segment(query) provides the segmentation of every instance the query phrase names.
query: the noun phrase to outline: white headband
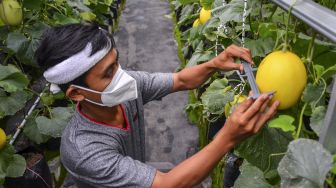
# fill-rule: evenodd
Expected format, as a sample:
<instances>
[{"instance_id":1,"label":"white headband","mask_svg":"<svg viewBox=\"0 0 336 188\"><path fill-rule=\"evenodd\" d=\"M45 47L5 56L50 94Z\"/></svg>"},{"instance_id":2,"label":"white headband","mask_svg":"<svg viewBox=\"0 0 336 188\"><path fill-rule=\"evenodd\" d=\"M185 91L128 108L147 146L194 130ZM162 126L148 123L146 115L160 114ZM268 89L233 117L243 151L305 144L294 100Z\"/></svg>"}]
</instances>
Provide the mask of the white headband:
<instances>
[{"instance_id":1,"label":"white headband","mask_svg":"<svg viewBox=\"0 0 336 188\"><path fill-rule=\"evenodd\" d=\"M81 75L86 72L96 64L110 51L111 47L111 42L109 41L108 45L94 54L90 56L90 55L92 51L92 44L88 43L85 48L85 49L63 61L60 63L50 68L46 71L43 74L47 81L53 84L64 84L74 80L75 79Z\"/></svg>"}]
</instances>

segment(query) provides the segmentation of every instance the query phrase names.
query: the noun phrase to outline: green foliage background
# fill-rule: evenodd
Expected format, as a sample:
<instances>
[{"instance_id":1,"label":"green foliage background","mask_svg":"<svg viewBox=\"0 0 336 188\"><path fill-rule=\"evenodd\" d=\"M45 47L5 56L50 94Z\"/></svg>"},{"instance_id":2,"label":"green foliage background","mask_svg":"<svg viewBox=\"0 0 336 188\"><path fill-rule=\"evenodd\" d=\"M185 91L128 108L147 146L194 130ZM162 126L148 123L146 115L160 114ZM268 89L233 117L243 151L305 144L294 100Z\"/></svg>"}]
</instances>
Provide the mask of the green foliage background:
<instances>
[{"instance_id":1,"label":"green foliage background","mask_svg":"<svg viewBox=\"0 0 336 188\"><path fill-rule=\"evenodd\" d=\"M247 35L245 46L251 50L254 61L258 66L262 59L268 54L273 51L286 48L300 56L306 67L308 75L308 83L298 104L291 109L279 112L279 116L273 120L258 134L251 137L235 147L235 153L246 160L241 168L242 174L238 179L235 187L278 187L282 186L313 187L321 187L325 181L330 187L336 187L336 174L331 170L336 165L331 156L336 154L325 150L317 141L320 132L323 128L323 123L330 96L327 90L332 80L332 76L336 74L336 45L320 35L310 27L269 1L261 0L248 1L248 12L246 27ZM178 45L179 57L183 63L181 69L208 61L231 44L240 45L242 29L243 0L170 0L175 26L175 35ZM208 134L209 124L224 116L223 111L226 104L233 101L233 95L238 94L243 86L243 94L247 94L250 89L246 83L241 81L235 72L218 72L200 88L189 93L189 103L186 108L190 121L198 126L200 134L200 147L204 147L209 141ZM212 10L212 17L206 24L195 27L191 27L194 20L198 18L202 7L206 8L210 6ZM222 180L218 181L223 177L223 167L222 163L217 166L212 175L213 187L223 187ZM304 157L311 155L306 147L307 144L311 146L311 150L317 151L315 161L311 158L304 160L298 158L299 150ZM316 2L334 11L336 10L336 1L316 0ZM295 169L291 168L295 160L299 160L301 165ZM326 165L319 165L319 161L325 161ZM321 169L314 169L317 165Z\"/></svg>"},{"instance_id":2,"label":"green foliage background","mask_svg":"<svg viewBox=\"0 0 336 188\"><path fill-rule=\"evenodd\" d=\"M49 92L48 86L41 85L42 72L40 70L34 59L34 53L38 46L41 35L46 28L56 26L72 23L78 23L88 21L97 23L102 27L107 29L111 32L117 27L119 16L125 5L125 0L42 0L19 0L23 13L23 19L22 23L16 26L9 26L0 21L0 123L0 127L6 130L11 130L6 126L10 126L7 121L13 118L19 118L23 119L20 114L25 114L34 100L41 94L41 101L37 107L27 119L22 136L28 137L34 144L39 145L46 142L50 139L60 137L63 129L66 125L73 112L73 104L65 100L63 93L54 94ZM6 177L17 177L22 176L26 168L26 161L22 156L17 154L13 146L7 143L5 148L0 151L0 184L4 183ZM66 105L63 107L54 107L54 103L58 101L63 101ZM47 150L46 152L47 158L51 159L58 155L58 152L49 155ZM8 136L7 142L12 138L14 132L7 132ZM56 182L56 185L60 186L62 182ZM36 86L42 87L42 89L36 89Z\"/></svg>"}]
</instances>

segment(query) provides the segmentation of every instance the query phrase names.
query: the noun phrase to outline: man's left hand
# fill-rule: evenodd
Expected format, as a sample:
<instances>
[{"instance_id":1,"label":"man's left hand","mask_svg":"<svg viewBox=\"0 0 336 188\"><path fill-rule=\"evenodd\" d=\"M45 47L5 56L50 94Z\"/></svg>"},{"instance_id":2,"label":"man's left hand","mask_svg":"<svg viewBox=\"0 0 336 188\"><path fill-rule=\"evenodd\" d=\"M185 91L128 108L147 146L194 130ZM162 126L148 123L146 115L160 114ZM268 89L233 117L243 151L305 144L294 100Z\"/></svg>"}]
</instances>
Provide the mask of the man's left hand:
<instances>
[{"instance_id":1,"label":"man's left hand","mask_svg":"<svg viewBox=\"0 0 336 188\"><path fill-rule=\"evenodd\" d=\"M241 47L235 45L231 45L228 47L216 57L213 59L213 63L217 69L219 69L227 71L236 70L241 70L239 71L243 72L243 66L244 65L235 63L235 59L238 58L239 58L243 59L249 63L254 64L252 58L251 52L249 49Z\"/></svg>"}]
</instances>

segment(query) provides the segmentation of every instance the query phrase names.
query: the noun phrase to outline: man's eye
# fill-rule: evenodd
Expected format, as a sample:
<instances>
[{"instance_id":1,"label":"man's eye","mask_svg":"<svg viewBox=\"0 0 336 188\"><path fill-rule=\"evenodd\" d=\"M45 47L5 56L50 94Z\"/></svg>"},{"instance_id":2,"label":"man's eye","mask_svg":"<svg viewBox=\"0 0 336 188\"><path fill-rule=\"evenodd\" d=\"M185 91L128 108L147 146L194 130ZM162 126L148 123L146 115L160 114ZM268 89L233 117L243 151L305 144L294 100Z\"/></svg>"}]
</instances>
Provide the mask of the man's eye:
<instances>
[{"instance_id":1,"label":"man's eye","mask_svg":"<svg viewBox=\"0 0 336 188\"><path fill-rule=\"evenodd\" d=\"M106 73L107 78L108 77L112 77L113 73L113 69L111 65L110 69L109 67Z\"/></svg>"}]
</instances>

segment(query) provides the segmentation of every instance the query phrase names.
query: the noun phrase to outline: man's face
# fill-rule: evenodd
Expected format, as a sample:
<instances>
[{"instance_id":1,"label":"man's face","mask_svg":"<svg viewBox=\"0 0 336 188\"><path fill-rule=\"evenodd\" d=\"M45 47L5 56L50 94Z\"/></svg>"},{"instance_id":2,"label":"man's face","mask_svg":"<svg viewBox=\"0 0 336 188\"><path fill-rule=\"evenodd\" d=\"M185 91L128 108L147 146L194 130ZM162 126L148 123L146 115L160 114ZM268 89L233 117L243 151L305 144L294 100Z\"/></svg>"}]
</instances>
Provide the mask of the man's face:
<instances>
[{"instance_id":1,"label":"man's face","mask_svg":"<svg viewBox=\"0 0 336 188\"><path fill-rule=\"evenodd\" d=\"M93 90L102 92L110 83L117 70L119 66L117 56L118 58L118 53L116 49L112 48L108 54L93 67L89 70L86 76L85 81L88 86L88 88ZM87 98L96 102L101 103L101 96L102 95L76 88L77 93L84 96L84 98Z\"/></svg>"}]
</instances>

